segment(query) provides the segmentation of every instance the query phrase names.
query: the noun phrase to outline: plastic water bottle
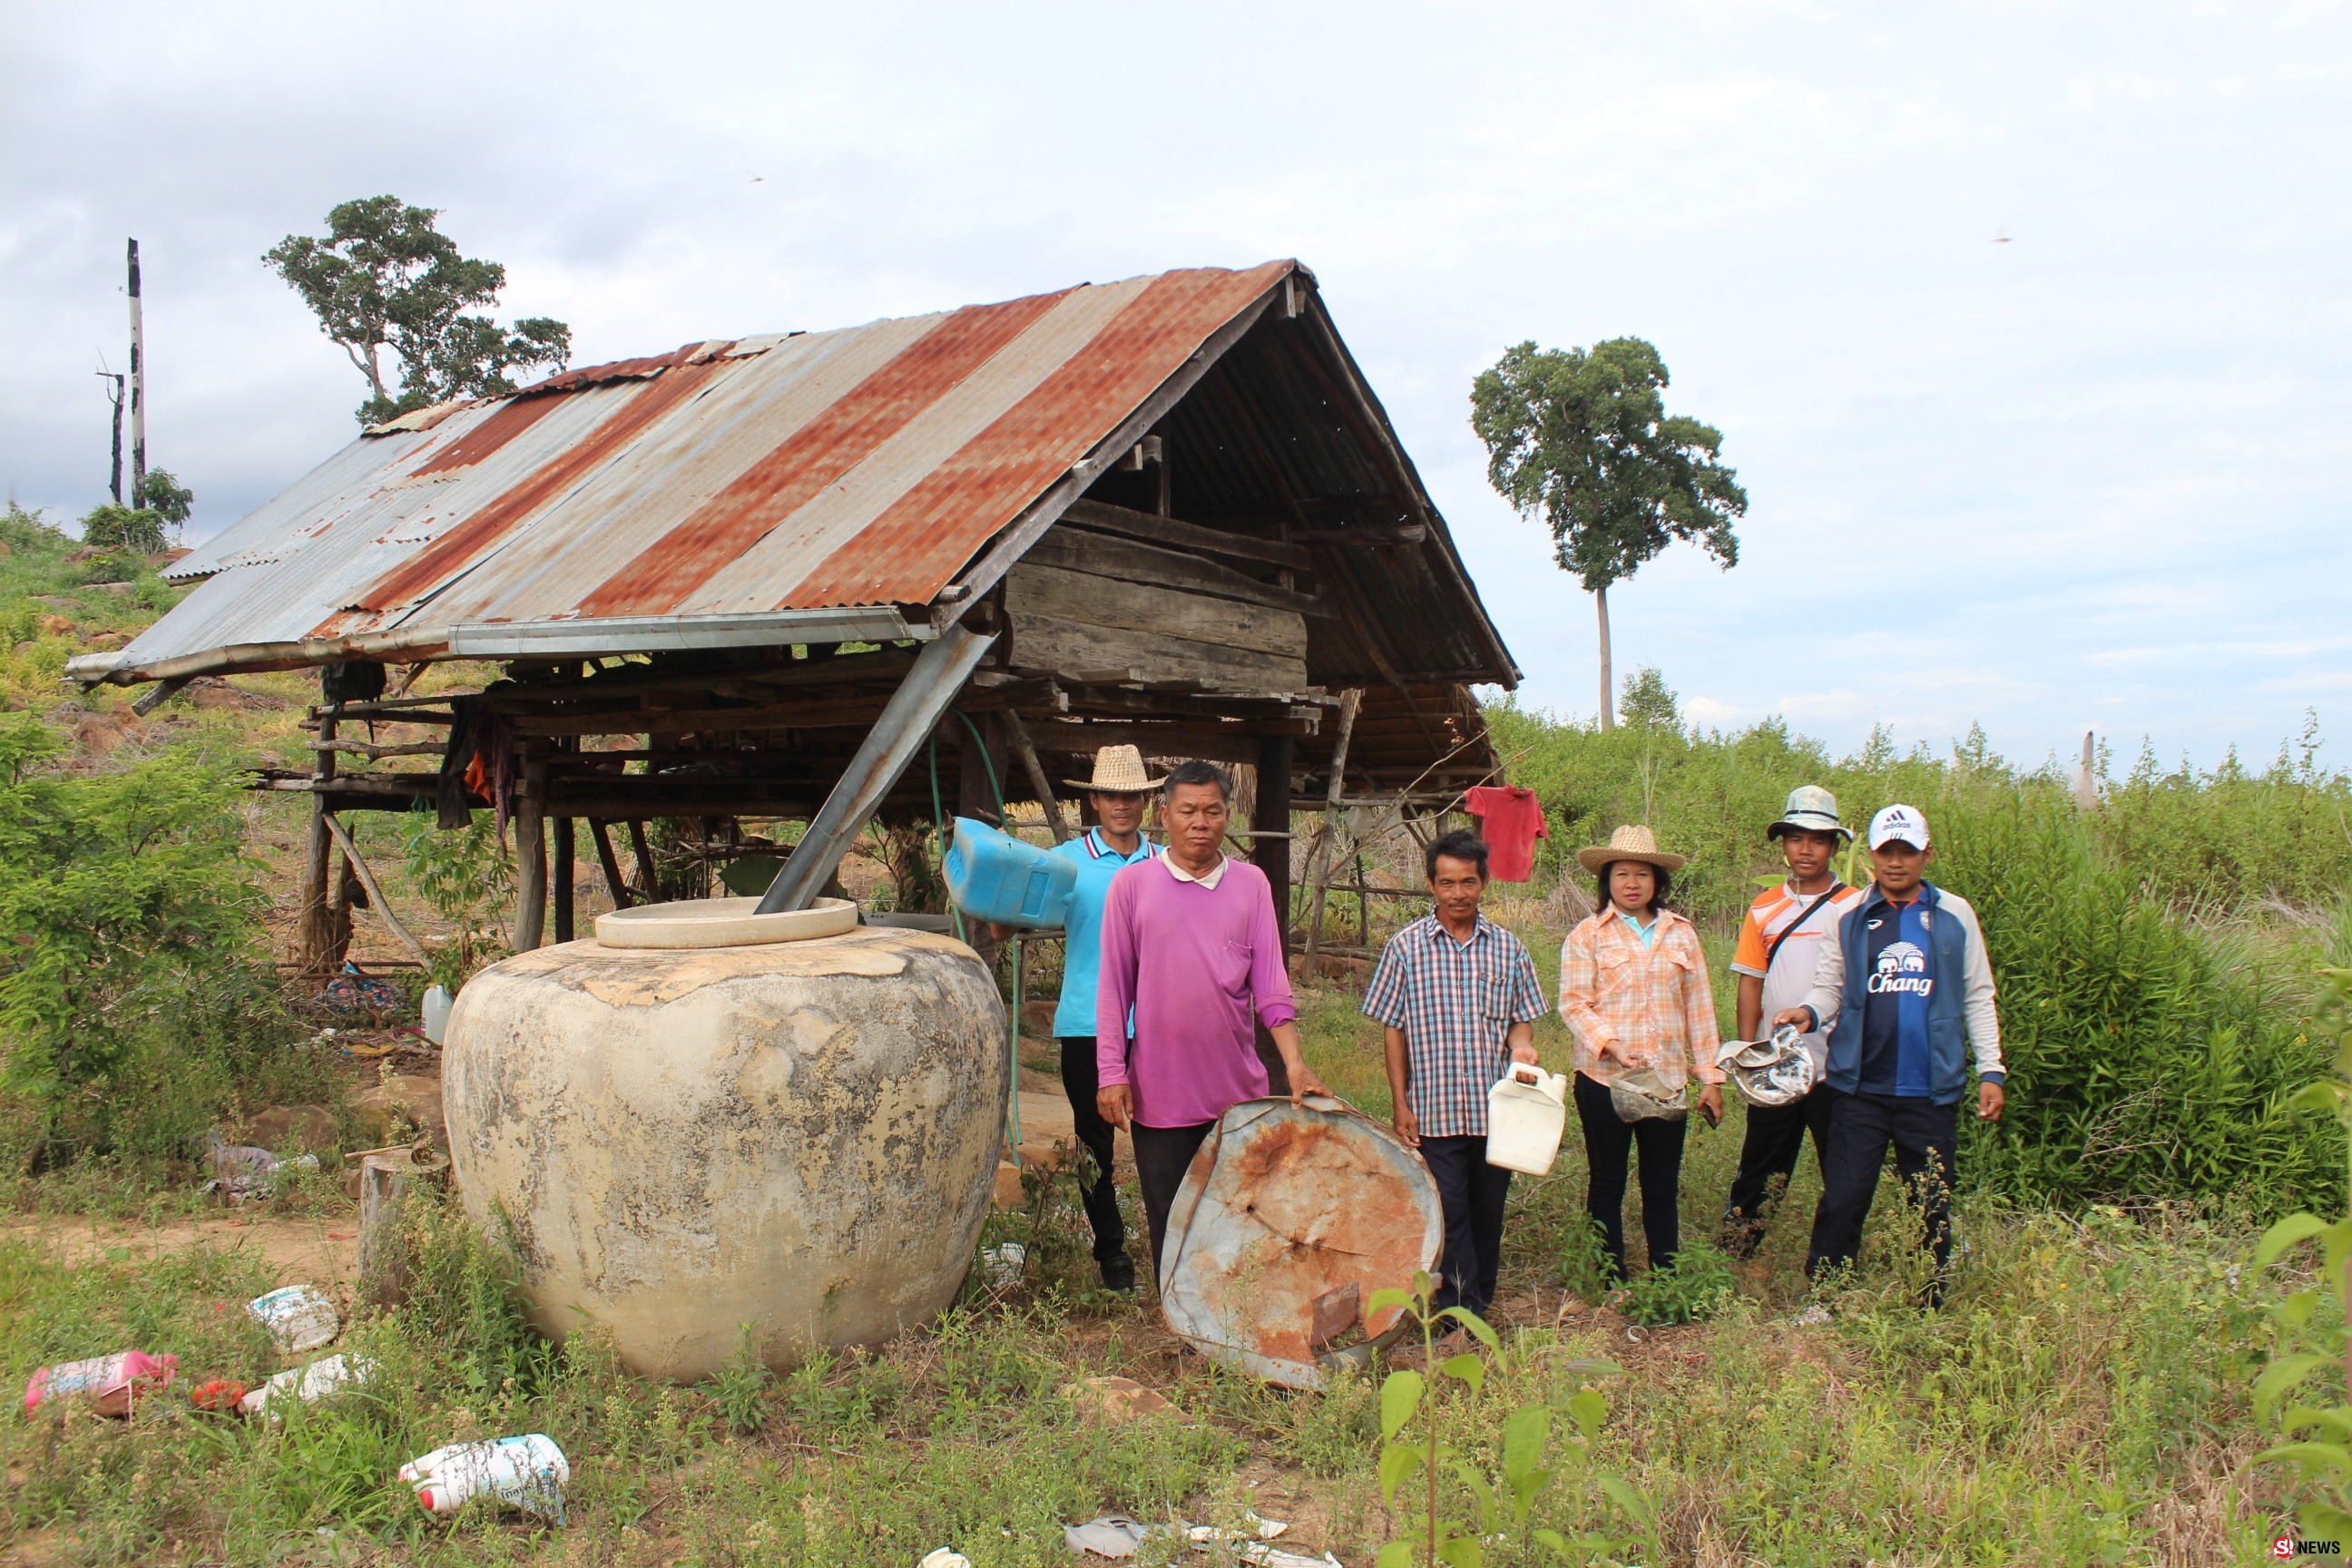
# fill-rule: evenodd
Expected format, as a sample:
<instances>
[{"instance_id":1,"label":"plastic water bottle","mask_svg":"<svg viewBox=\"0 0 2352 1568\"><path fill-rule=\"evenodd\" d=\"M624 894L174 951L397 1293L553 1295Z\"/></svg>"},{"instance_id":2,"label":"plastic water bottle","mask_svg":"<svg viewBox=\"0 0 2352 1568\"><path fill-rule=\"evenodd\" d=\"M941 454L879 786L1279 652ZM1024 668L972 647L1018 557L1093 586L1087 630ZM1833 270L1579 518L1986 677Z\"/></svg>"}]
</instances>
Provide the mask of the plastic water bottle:
<instances>
[{"instance_id":1,"label":"plastic water bottle","mask_svg":"<svg viewBox=\"0 0 2352 1568\"><path fill-rule=\"evenodd\" d=\"M297 1368L289 1368L274 1374L264 1384L244 1394L237 1404L238 1410L246 1415L267 1414L273 1421L280 1415L269 1406L290 1399L310 1405L343 1389L363 1385L374 1373L374 1363L363 1359L349 1359L341 1352Z\"/></svg>"},{"instance_id":2,"label":"plastic water bottle","mask_svg":"<svg viewBox=\"0 0 2352 1568\"><path fill-rule=\"evenodd\" d=\"M151 1394L167 1388L176 1374L176 1356L169 1354L155 1357L136 1350L47 1366L37 1371L28 1382L24 1402L28 1415L43 1404L68 1397L87 1398L99 1415L127 1415L134 1396Z\"/></svg>"},{"instance_id":3,"label":"plastic water bottle","mask_svg":"<svg viewBox=\"0 0 2352 1568\"><path fill-rule=\"evenodd\" d=\"M452 1515L475 1497L485 1495L560 1523L563 1522L562 1490L570 1479L569 1462L552 1440L541 1433L488 1441L446 1446L401 1466L398 1477L414 1487L420 1504L428 1513Z\"/></svg>"},{"instance_id":4,"label":"plastic water bottle","mask_svg":"<svg viewBox=\"0 0 2352 1568\"><path fill-rule=\"evenodd\" d=\"M282 1352L294 1355L332 1342L340 1331L340 1318L332 1302L313 1285L294 1285L269 1291L249 1302L247 1311L268 1329Z\"/></svg>"}]
</instances>

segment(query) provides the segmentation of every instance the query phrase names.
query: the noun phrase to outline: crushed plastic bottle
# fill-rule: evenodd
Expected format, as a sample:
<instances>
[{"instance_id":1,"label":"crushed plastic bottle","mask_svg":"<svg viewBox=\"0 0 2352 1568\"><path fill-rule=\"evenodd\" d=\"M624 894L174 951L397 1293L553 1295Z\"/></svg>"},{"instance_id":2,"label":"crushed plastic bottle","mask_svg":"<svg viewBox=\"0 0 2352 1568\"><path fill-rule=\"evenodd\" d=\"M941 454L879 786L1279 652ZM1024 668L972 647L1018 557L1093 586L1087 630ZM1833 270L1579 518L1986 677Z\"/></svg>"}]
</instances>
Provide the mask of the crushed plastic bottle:
<instances>
[{"instance_id":1,"label":"crushed plastic bottle","mask_svg":"<svg viewBox=\"0 0 2352 1568\"><path fill-rule=\"evenodd\" d=\"M452 1515L475 1497L486 1495L562 1525L563 1521L562 1490L571 1479L568 1461L552 1440L541 1433L457 1445L434 1450L401 1467L397 1476L415 1489L420 1505L427 1511L441 1516Z\"/></svg>"},{"instance_id":2,"label":"crushed plastic bottle","mask_svg":"<svg viewBox=\"0 0 2352 1568\"><path fill-rule=\"evenodd\" d=\"M88 1399L96 1413L110 1415L127 1415L135 1398L157 1394L170 1385L176 1374L176 1356L170 1354L152 1356L135 1350L47 1366L37 1370L28 1382L24 1403L28 1415L43 1404L64 1398Z\"/></svg>"},{"instance_id":3,"label":"crushed plastic bottle","mask_svg":"<svg viewBox=\"0 0 2352 1568\"><path fill-rule=\"evenodd\" d=\"M331 1343L340 1332L340 1317L333 1303L315 1286L306 1284L279 1288L250 1300L247 1310L269 1331L282 1353L296 1354Z\"/></svg>"},{"instance_id":4,"label":"crushed plastic bottle","mask_svg":"<svg viewBox=\"0 0 2352 1568\"><path fill-rule=\"evenodd\" d=\"M375 1371L374 1363L338 1353L296 1368L290 1368L274 1374L264 1384L243 1394L236 1407L245 1415L265 1414L273 1421L280 1415L269 1406L290 1399L311 1405L342 1390L365 1385Z\"/></svg>"}]
</instances>

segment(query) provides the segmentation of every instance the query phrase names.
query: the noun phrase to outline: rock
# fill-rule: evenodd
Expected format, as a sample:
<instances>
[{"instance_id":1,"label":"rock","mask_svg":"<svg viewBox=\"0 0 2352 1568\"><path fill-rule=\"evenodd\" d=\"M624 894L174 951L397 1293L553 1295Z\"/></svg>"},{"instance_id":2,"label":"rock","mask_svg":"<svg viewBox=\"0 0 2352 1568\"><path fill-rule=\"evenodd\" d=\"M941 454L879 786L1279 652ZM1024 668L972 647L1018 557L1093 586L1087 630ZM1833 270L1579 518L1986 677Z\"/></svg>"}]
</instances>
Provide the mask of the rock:
<instances>
[{"instance_id":1,"label":"rock","mask_svg":"<svg viewBox=\"0 0 2352 1568\"><path fill-rule=\"evenodd\" d=\"M160 571L185 558L194 552L192 549L185 547L175 547L147 556L148 564Z\"/></svg>"},{"instance_id":2,"label":"rock","mask_svg":"<svg viewBox=\"0 0 2352 1568\"><path fill-rule=\"evenodd\" d=\"M362 1135L371 1143L382 1144L393 1142L412 1127L446 1145L446 1125L441 1082L436 1075L408 1074L389 1076L381 1082L351 1097L350 1105L359 1114Z\"/></svg>"},{"instance_id":3,"label":"rock","mask_svg":"<svg viewBox=\"0 0 2352 1568\"><path fill-rule=\"evenodd\" d=\"M45 635L63 637L73 635L77 629L77 623L63 615L47 614L37 617L35 622L37 628Z\"/></svg>"},{"instance_id":4,"label":"rock","mask_svg":"<svg viewBox=\"0 0 2352 1568\"><path fill-rule=\"evenodd\" d=\"M1024 1036L1043 1039L1053 1038L1053 1023L1059 1002L1054 999L1024 1001L1022 1010L1021 1031Z\"/></svg>"},{"instance_id":5,"label":"rock","mask_svg":"<svg viewBox=\"0 0 2352 1568\"><path fill-rule=\"evenodd\" d=\"M132 638L131 634L124 632L105 632L94 635L85 639L85 647L94 651L114 651L126 646Z\"/></svg>"},{"instance_id":6,"label":"rock","mask_svg":"<svg viewBox=\"0 0 2352 1568\"><path fill-rule=\"evenodd\" d=\"M1059 1392L1084 1414L1117 1424L1171 1414L1181 1418L1183 1412L1157 1391L1125 1376L1095 1376L1060 1386Z\"/></svg>"},{"instance_id":7,"label":"rock","mask_svg":"<svg viewBox=\"0 0 2352 1568\"><path fill-rule=\"evenodd\" d=\"M1318 953L1316 970L1318 979L1360 983L1368 981L1372 966L1366 959ZM1303 952L1291 954L1288 965L1290 975L1295 982L1303 982L1305 959Z\"/></svg>"},{"instance_id":8,"label":"rock","mask_svg":"<svg viewBox=\"0 0 2352 1568\"><path fill-rule=\"evenodd\" d=\"M92 584L85 585L90 590L119 595L128 595L133 591L135 584L127 581L114 581Z\"/></svg>"},{"instance_id":9,"label":"rock","mask_svg":"<svg viewBox=\"0 0 2352 1568\"><path fill-rule=\"evenodd\" d=\"M1021 1208L1024 1202L1021 1167L1010 1160L1005 1158L997 1164L992 1201L995 1208L1008 1210Z\"/></svg>"},{"instance_id":10,"label":"rock","mask_svg":"<svg viewBox=\"0 0 2352 1568\"><path fill-rule=\"evenodd\" d=\"M323 1106L315 1105L268 1108L250 1116L244 1125L243 1142L278 1152L301 1152L331 1150L337 1142L333 1115Z\"/></svg>"}]
</instances>

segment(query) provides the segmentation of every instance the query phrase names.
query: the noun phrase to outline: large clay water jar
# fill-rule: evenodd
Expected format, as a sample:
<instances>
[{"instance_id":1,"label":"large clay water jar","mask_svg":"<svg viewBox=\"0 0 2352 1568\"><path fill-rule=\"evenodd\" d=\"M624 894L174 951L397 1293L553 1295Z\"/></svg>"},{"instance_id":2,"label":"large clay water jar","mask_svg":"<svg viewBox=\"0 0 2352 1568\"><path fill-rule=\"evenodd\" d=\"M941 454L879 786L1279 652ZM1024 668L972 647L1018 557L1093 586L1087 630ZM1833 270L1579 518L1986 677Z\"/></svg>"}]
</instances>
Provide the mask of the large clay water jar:
<instances>
[{"instance_id":1,"label":"large clay water jar","mask_svg":"<svg viewBox=\"0 0 2352 1568\"><path fill-rule=\"evenodd\" d=\"M471 1221L512 1247L532 1318L553 1338L591 1324L610 1335L627 1366L647 1375L698 1381L727 1362L745 1323L770 1365L789 1367L814 1348L873 1344L931 1321L952 1299L971 1259L996 1173L1008 1081L1004 1011L992 977L969 946L940 934L855 925L856 910L831 900L803 915L751 916L751 899L644 907L599 920L599 938L537 950L490 965L464 986L446 1026L443 1077L454 1172Z\"/></svg>"}]
</instances>

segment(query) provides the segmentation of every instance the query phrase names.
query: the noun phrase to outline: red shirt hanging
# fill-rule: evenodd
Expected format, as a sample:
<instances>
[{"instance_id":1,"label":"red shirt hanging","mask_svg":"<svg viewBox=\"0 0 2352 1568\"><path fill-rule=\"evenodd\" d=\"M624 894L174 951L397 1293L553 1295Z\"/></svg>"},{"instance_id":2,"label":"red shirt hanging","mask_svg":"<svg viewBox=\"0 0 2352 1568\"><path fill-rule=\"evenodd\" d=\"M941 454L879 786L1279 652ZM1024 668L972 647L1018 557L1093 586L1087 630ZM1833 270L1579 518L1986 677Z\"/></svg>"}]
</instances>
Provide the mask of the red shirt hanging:
<instances>
[{"instance_id":1,"label":"red shirt hanging","mask_svg":"<svg viewBox=\"0 0 2352 1568\"><path fill-rule=\"evenodd\" d=\"M1491 879L1524 883L1531 879L1534 841L1549 836L1545 814L1535 791L1523 786L1481 786L1469 789L1464 797L1465 809L1481 819L1481 836L1489 846Z\"/></svg>"}]
</instances>

